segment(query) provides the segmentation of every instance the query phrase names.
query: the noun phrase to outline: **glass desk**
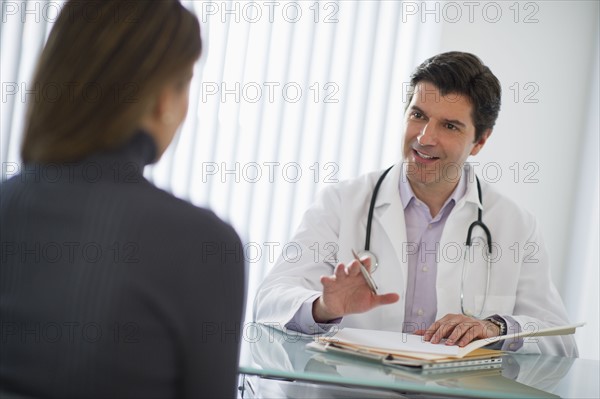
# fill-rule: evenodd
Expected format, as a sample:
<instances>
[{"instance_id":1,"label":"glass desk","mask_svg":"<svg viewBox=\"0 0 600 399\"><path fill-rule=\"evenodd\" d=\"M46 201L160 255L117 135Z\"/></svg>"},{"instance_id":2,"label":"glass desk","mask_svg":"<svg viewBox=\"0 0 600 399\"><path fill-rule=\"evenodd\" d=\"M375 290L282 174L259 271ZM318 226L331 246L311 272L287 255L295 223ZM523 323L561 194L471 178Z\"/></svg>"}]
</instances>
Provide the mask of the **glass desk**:
<instances>
[{"instance_id":1,"label":"glass desk","mask_svg":"<svg viewBox=\"0 0 600 399\"><path fill-rule=\"evenodd\" d=\"M312 351L305 347L312 339L301 334L285 334L271 327L254 324L245 331L242 342L239 371L243 377L258 376L281 382L285 389L289 389L301 382L332 389L332 384L340 389L352 390L373 389L391 393L389 397L439 397L513 398L536 397L600 398L598 377L600 373L599 362L594 360L565 358L541 355L505 354L502 369L477 370L456 372L416 372L387 366L350 356ZM297 397L292 393L287 397Z\"/></svg>"}]
</instances>

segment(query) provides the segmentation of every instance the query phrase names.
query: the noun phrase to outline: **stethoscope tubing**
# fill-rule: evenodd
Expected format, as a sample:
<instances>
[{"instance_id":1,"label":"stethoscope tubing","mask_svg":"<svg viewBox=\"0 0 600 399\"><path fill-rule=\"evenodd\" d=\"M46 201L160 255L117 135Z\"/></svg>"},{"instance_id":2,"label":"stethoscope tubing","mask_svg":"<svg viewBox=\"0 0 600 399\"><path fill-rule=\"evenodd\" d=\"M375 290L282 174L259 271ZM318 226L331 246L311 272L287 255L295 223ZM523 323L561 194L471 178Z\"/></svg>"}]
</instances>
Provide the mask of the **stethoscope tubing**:
<instances>
[{"instance_id":1,"label":"stethoscope tubing","mask_svg":"<svg viewBox=\"0 0 600 399\"><path fill-rule=\"evenodd\" d=\"M463 263L461 281L461 290L460 294L461 310L464 315L480 318L483 313L489 290L490 283L491 265L492 241L491 233L488 227L482 222L482 208L479 206L477 220L471 223L468 229L463 256ZM473 229L478 226L483 230L486 236L489 256L487 256L487 273L485 294L480 312L476 315L466 311L464 307L464 293L465 267L467 251L472 245L472 235ZM379 178L373 190L369 207L366 231L365 244L364 246L365 250L361 252L360 256L370 256L371 260L372 270L375 271L378 266L378 262L374 253L370 251L370 247L372 224L374 209L378 193L383 181L394 165L385 170ZM479 200L481 207L483 203L482 198L482 192L480 182L476 175L476 181Z\"/></svg>"}]
</instances>

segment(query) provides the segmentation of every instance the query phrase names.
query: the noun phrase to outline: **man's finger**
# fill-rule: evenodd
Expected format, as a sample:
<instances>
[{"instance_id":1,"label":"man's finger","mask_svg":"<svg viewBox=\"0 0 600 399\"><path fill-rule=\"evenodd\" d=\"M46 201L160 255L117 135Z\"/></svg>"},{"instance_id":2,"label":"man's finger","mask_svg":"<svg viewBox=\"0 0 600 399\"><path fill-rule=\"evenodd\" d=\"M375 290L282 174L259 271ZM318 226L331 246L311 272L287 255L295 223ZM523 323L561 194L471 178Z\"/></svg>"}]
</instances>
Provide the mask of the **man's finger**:
<instances>
[{"instance_id":1,"label":"man's finger","mask_svg":"<svg viewBox=\"0 0 600 399\"><path fill-rule=\"evenodd\" d=\"M480 333L480 328L475 326L473 326L467 330L462 336L459 340L455 340L457 346L463 347L471 342L477 338L479 338L481 334Z\"/></svg>"},{"instance_id":2,"label":"man's finger","mask_svg":"<svg viewBox=\"0 0 600 399\"><path fill-rule=\"evenodd\" d=\"M355 261L352 261L348 267L347 272L348 276L356 276L361 273L360 270L360 264L358 261L354 260Z\"/></svg>"},{"instance_id":3,"label":"man's finger","mask_svg":"<svg viewBox=\"0 0 600 399\"><path fill-rule=\"evenodd\" d=\"M452 332L448 337L447 341L446 342L447 345L453 345L463 337L465 337L468 332L473 333L471 330L472 327L463 323L459 324L457 324L454 328Z\"/></svg>"},{"instance_id":4,"label":"man's finger","mask_svg":"<svg viewBox=\"0 0 600 399\"><path fill-rule=\"evenodd\" d=\"M342 278L346 276L346 269L345 265L340 263L340 264L337 265L334 270L334 273L337 278Z\"/></svg>"},{"instance_id":5,"label":"man's finger","mask_svg":"<svg viewBox=\"0 0 600 399\"><path fill-rule=\"evenodd\" d=\"M377 295L376 298L375 297L377 306L378 305L382 305L389 304L397 302L400 298L400 296L396 293L387 293L389 294Z\"/></svg>"},{"instance_id":6,"label":"man's finger","mask_svg":"<svg viewBox=\"0 0 600 399\"><path fill-rule=\"evenodd\" d=\"M444 323L439 323L439 327L435 333L431 338L430 342L435 343L433 344L439 343L442 339L447 337L453 333L458 323L454 322L446 322Z\"/></svg>"},{"instance_id":7,"label":"man's finger","mask_svg":"<svg viewBox=\"0 0 600 399\"><path fill-rule=\"evenodd\" d=\"M329 286L335 283L336 279L336 277L334 276L321 276L320 281L323 286Z\"/></svg>"},{"instance_id":8,"label":"man's finger","mask_svg":"<svg viewBox=\"0 0 600 399\"><path fill-rule=\"evenodd\" d=\"M435 322L427 328L424 335L424 340L426 341L430 341L432 336L433 336L439 327L438 322Z\"/></svg>"}]
</instances>

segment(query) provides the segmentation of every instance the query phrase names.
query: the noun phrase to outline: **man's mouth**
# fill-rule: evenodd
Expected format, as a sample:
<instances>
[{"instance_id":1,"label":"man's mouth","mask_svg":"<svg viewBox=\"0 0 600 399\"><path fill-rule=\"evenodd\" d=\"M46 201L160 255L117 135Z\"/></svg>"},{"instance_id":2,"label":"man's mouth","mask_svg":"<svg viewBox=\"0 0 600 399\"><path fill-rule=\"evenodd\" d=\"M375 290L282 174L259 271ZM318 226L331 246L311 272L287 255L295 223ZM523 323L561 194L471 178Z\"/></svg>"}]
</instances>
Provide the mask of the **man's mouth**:
<instances>
[{"instance_id":1,"label":"man's mouth","mask_svg":"<svg viewBox=\"0 0 600 399\"><path fill-rule=\"evenodd\" d=\"M432 156L423 153L414 149L413 148L414 153L419 157L425 160L436 160L440 158Z\"/></svg>"}]
</instances>

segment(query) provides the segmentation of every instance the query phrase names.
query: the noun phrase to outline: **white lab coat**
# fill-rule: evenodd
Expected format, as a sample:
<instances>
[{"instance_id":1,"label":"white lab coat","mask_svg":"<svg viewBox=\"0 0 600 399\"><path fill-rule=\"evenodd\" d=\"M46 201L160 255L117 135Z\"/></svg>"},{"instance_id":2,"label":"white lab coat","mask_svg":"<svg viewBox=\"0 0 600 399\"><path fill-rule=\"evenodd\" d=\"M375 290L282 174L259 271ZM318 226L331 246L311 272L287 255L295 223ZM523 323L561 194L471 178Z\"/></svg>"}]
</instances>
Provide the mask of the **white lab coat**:
<instances>
[{"instance_id":1,"label":"white lab coat","mask_svg":"<svg viewBox=\"0 0 600 399\"><path fill-rule=\"evenodd\" d=\"M463 265L462 252L468 228L477 218L477 207L483 208L483 221L490 229L494 246L490 286L482 318L495 314L511 316L526 330L569 324L565 308L551 279L548 257L535 218L482 181L483 206L479 203L475 175L471 167L466 163L467 190L463 198L457 202L447 220L441 237L438 255L436 291L437 295L437 313L436 320L449 313L461 314L461 273ZM338 261L347 262L352 259L351 250L362 251L364 247L368 209L374 187L382 172L376 171L326 188L321 192L313 206L306 212L292 242L298 244L302 251L297 257L280 258L260 287L255 300L255 321L285 326L305 301L317 298L322 291L320 276L332 274L332 267L323 262L337 256ZM404 212L398 189L403 164L398 164L393 167L382 183L375 205L371 238L371 250L378 258L379 266L373 275L381 293L397 292L401 299L393 304L380 306L365 313L344 316L340 327L350 327L401 331L404 317L407 282L407 252L411 248L407 241ZM476 246L473 266L468 269L465 291L465 308L476 313L480 311L485 290L485 274L487 269L481 246ZM567 356L577 356L577 350L573 336L534 338L527 340L519 352L540 353ZM476 227L472 237L484 237L483 231Z\"/></svg>"}]
</instances>

